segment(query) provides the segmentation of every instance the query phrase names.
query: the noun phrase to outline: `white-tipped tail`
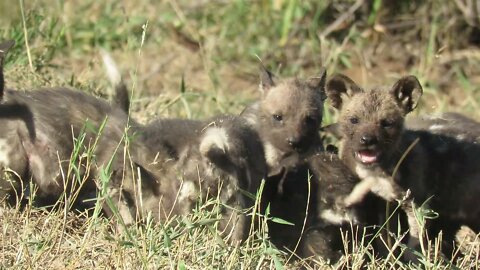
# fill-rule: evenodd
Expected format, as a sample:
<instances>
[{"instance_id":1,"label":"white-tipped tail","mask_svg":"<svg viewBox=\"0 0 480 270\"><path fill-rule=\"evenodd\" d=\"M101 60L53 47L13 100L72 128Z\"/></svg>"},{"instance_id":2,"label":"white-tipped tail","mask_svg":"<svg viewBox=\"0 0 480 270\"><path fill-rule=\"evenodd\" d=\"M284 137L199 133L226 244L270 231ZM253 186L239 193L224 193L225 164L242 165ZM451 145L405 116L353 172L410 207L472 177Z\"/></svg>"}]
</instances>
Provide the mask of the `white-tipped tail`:
<instances>
[{"instance_id":1,"label":"white-tipped tail","mask_svg":"<svg viewBox=\"0 0 480 270\"><path fill-rule=\"evenodd\" d=\"M117 85L121 83L122 78L119 70L115 62L108 52L106 50L102 49L100 51L107 75L109 79L113 85Z\"/></svg>"}]
</instances>

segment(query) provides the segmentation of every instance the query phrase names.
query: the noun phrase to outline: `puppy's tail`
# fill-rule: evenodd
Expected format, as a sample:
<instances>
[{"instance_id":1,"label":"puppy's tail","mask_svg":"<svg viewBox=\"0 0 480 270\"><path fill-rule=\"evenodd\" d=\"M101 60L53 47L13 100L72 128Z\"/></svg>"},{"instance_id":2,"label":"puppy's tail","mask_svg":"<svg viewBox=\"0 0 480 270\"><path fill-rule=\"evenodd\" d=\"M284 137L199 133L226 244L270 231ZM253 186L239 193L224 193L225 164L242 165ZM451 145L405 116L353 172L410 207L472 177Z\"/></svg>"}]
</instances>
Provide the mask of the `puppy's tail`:
<instances>
[{"instance_id":1,"label":"puppy's tail","mask_svg":"<svg viewBox=\"0 0 480 270\"><path fill-rule=\"evenodd\" d=\"M4 83L4 77L3 70L4 62L6 55L9 50L15 43L16 42L12 40L8 40L0 44L0 101L2 101L3 100L5 84Z\"/></svg>"},{"instance_id":2,"label":"puppy's tail","mask_svg":"<svg viewBox=\"0 0 480 270\"><path fill-rule=\"evenodd\" d=\"M114 92L110 95L113 104L119 107L123 110L128 113L130 108L130 100L128 90L125 84L122 79L120 72L115 62L108 52L103 49L100 51L102 58L106 71L108 77L114 87Z\"/></svg>"}]
</instances>

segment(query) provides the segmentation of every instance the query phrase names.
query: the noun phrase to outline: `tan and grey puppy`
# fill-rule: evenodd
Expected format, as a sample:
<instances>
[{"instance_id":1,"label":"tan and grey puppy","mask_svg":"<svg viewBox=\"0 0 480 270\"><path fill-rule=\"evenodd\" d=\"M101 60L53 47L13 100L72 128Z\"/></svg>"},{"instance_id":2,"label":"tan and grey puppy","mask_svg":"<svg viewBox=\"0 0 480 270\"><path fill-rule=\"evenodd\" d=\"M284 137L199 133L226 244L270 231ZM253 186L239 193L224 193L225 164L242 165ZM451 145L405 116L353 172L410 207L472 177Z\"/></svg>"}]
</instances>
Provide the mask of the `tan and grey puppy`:
<instances>
[{"instance_id":1,"label":"tan and grey puppy","mask_svg":"<svg viewBox=\"0 0 480 270\"><path fill-rule=\"evenodd\" d=\"M479 147L474 141L458 140L460 129L456 127L446 128L444 132L431 132L432 125L427 129L419 127L428 125L417 123L417 130L404 129L404 116L415 108L422 93L421 85L414 76L405 77L396 82L392 88L375 88L365 91L347 77L339 75L332 78L327 84L327 93L334 107L340 110L339 121L339 129L342 135L340 143L340 155L344 162L363 180L346 200L347 204L361 200L363 195L371 191L388 201L400 200L407 194L407 190L411 191L410 199L403 209L407 213L410 232L410 246L414 247L420 232L412 207L411 202L420 205L428 200L428 207L439 213L439 218L431 222L429 231L435 233L442 229L447 240L452 239L457 227L464 224L477 228L480 220L478 196L474 195L480 188L478 181L480 174L476 161L480 155ZM468 121L458 115L449 117L450 121L463 122L466 129L463 135L469 138L475 137L471 133L478 129L473 120Z\"/></svg>"},{"instance_id":2,"label":"tan and grey puppy","mask_svg":"<svg viewBox=\"0 0 480 270\"><path fill-rule=\"evenodd\" d=\"M305 156L322 149L318 130L322 121L325 96L324 90L326 77L326 73L323 69L319 76L304 80L296 78L292 79L278 80L267 70L262 66L260 74L262 96L261 100L245 109L241 114L259 133L264 146L267 163L269 167L269 175L276 175L285 167L294 166Z\"/></svg>"},{"instance_id":3,"label":"tan and grey puppy","mask_svg":"<svg viewBox=\"0 0 480 270\"><path fill-rule=\"evenodd\" d=\"M106 102L81 92L68 89L42 89L24 92L6 89L4 101L0 106L0 124L4 130L0 136L4 143L2 150L5 166L10 168L27 181L31 176L39 188L39 195L58 198L63 192L69 193L73 184L69 169L72 163L78 167L79 182L85 175L99 176L100 167L106 166L111 158L115 156L112 167L114 173L122 173L116 170L123 171L124 148L122 144L128 119L126 114L122 110L113 108ZM87 155L91 151L91 165L80 160L82 153ZM95 190L95 182L87 180L85 188ZM73 151L78 146L78 157Z\"/></svg>"}]
</instances>

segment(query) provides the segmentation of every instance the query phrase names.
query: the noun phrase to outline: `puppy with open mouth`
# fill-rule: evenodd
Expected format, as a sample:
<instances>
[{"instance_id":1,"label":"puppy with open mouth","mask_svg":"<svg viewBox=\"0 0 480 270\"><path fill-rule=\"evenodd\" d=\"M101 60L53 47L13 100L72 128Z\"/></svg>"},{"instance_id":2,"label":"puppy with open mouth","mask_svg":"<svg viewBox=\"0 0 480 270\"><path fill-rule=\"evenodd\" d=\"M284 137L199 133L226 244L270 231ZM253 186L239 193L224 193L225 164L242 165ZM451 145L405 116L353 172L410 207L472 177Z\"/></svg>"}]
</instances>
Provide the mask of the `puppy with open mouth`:
<instances>
[{"instance_id":1,"label":"puppy with open mouth","mask_svg":"<svg viewBox=\"0 0 480 270\"><path fill-rule=\"evenodd\" d=\"M480 202L477 195L480 190L478 182L480 171L478 166L480 127L479 123L462 115L449 113L438 117L419 117L405 122L405 116L416 107L422 94L422 88L418 80L413 76L407 76L400 79L391 88L382 88L362 89L346 76L338 75L331 78L327 84L326 90L333 106L339 110L338 133L340 137L340 157L353 172L362 180L345 200L346 205L361 201L368 192L373 192L387 201L400 201L403 210L407 216L409 231L409 246L414 249L421 245L422 238L426 240L423 225L430 236L443 232L443 247L449 249L449 243L453 242L455 232L463 225L467 225L477 231L480 229ZM438 213L438 217L420 226L414 209L421 205ZM408 257L414 261L416 257Z\"/></svg>"}]
</instances>

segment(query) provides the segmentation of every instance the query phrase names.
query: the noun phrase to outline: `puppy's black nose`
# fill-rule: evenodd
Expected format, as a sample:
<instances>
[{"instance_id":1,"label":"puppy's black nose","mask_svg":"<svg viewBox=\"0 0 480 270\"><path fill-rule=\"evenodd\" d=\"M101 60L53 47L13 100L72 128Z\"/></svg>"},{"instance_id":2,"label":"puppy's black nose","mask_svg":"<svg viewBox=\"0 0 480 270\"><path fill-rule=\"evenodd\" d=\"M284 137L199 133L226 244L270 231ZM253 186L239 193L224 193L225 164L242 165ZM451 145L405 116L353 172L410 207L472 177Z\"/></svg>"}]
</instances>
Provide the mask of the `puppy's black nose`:
<instances>
[{"instance_id":1,"label":"puppy's black nose","mask_svg":"<svg viewBox=\"0 0 480 270\"><path fill-rule=\"evenodd\" d=\"M376 136L368 135L364 135L360 138L360 142L364 145L373 145L377 143L377 139Z\"/></svg>"}]
</instances>

